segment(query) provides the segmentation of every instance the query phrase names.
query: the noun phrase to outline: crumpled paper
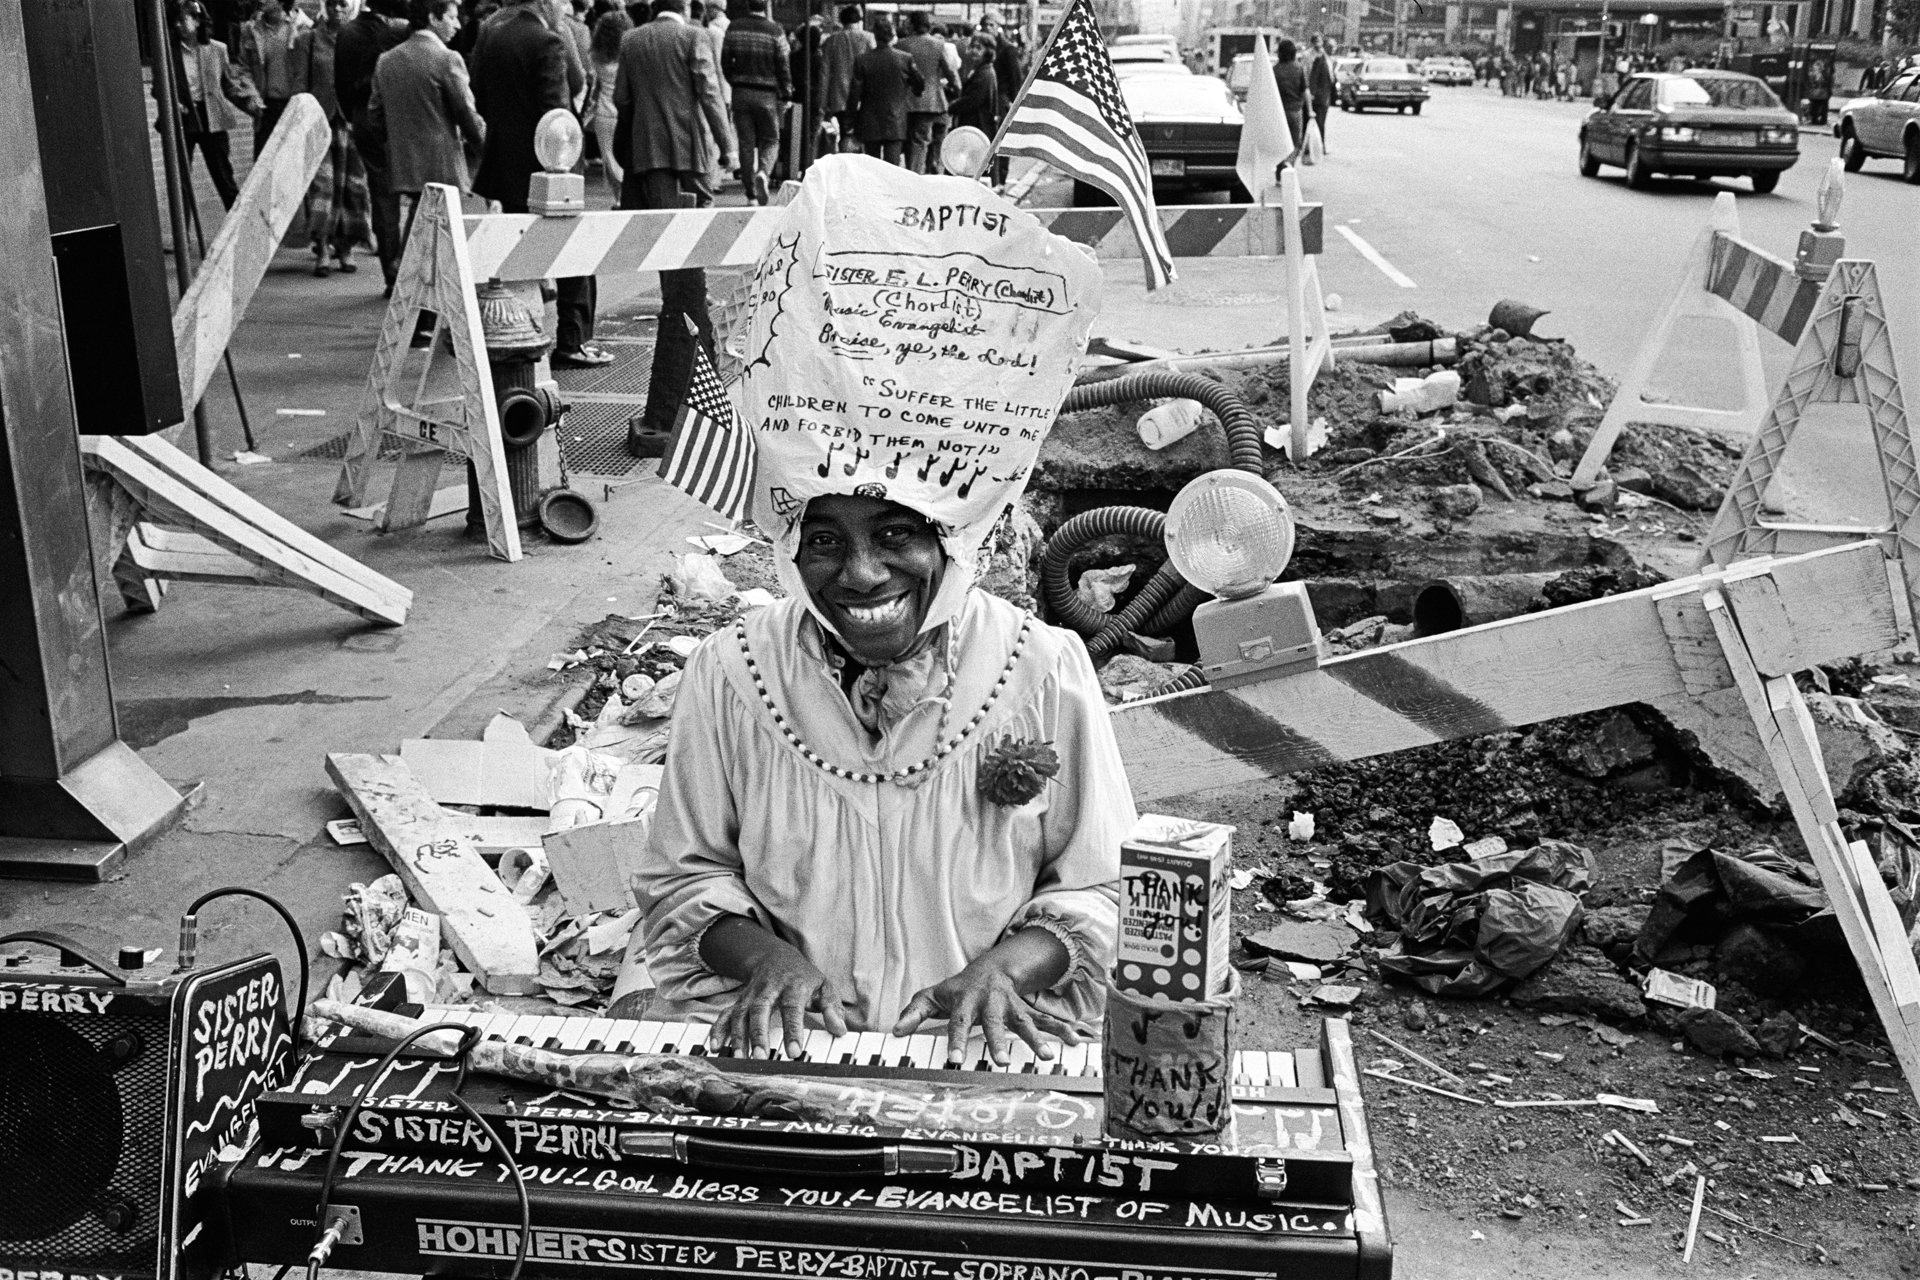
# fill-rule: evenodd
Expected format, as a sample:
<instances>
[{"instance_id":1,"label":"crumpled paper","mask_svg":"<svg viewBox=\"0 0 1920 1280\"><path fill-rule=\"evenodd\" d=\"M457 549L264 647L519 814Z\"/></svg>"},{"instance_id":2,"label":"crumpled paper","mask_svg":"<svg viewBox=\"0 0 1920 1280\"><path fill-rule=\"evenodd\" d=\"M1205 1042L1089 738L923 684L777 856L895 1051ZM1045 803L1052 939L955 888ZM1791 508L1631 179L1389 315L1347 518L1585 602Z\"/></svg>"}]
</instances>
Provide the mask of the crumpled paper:
<instances>
[{"instance_id":1,"label":"crumpled paper","mask_svg":"<svg viewBox=\"0 0 1920 1280\"><path fill-rule=\"evenodd\" d=\"M1380 969L1435 995L1477 997L1534 972L1560 952L1578 927L1585 913L1581 897L1593 881L1594 859L1585 848L1551 839L1531 849L1432 867L1401 861L1374 872L1368 887L1368 914L1378 923L1398 928L1401 937L1376 959Z\"/></svg>"},{"instance_id":2,"label":"crumpled paper","mask_svg":"<svg viewBox=\"0 0 1920 1280\"><path fill-rule=\"evenodd\" d=\"M410 904L406 889L398 874L387 874L368 884L352 883L343 897L343 929L322 934L322 952L334 958L363 961L377 966L384 961L392 947L394 934Z\"/></svg>"},{"instance_id":3,"label":"crumpled paper","mask_svg":"<svg viewBox=\"0 0 1920 1280\"><path fill-rule=\"evenodd\" d=\"M1102 613L1112 613L1118 594L1126 592L1137 566L1129 564L1110 567L1088 569L1081 574L1075 593L1081 602Z\"/></svg>"},{"instance_id":4,"label":"crumpled paper","mask_svg":"<svg viewBox=\"0 0 1920 1280\"><path fill-rule=\"evenodd\" d=\"M711 554L695 552L675 555L674 566L669 575L677 596L683 601L721 602L732 597L736 589L720 567L718 557Z\"/></svg>"}]
</instances>

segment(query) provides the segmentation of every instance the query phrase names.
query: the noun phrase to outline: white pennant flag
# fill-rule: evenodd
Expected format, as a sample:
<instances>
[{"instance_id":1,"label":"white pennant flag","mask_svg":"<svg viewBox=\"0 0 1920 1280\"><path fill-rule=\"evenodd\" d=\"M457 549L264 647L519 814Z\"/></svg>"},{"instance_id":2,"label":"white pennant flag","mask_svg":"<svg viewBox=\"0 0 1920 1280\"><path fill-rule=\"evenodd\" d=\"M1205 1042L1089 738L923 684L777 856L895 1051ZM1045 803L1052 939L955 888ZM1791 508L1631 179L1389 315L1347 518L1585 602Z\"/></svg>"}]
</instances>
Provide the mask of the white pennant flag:
<instances>
[{"instance_id":1,"label":"white pennant flag","mask_svg":"<svg viewBox=\"0 0 1920 1280\"><path fill-rule=\"evenodd\" d=\"M1257 35L1253 53L1254 62L1244 109L1244 118L1236 165L1237 174L1255 203L1266 204L1268 192L1278 184L1276 172L1279 164L1293 154L1294 144L1263 35Z\"/></svg>"}]
</instances>

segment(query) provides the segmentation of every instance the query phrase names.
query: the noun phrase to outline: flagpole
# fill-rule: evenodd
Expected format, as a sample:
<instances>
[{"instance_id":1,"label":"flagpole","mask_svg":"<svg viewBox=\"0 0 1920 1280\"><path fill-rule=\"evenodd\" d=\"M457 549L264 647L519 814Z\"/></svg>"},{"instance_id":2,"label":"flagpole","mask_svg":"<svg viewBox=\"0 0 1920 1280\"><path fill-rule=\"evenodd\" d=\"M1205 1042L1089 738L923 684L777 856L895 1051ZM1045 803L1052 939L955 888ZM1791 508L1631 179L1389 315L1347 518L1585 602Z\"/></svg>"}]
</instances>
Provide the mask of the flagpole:
<instances>
[{"instance_id":1,"label":"flagpole","mask_svg":"<svg viewBox=\"0 0 1920 1280\"><path fill-rule=\"evenodd\" d=\"M997 129L988 153L988 162L992 160L1015 112L1025 97L1040 66L1044 63L1046 55L1064 27L1068 10L1082 4L1086 0L1070 0L1051 30L1044 45L1032 58L1019 94L1012 98L1007 112ZM1097 21L1089 13L1089 18L1098 33Z\"/></svg>"}]
</instances>

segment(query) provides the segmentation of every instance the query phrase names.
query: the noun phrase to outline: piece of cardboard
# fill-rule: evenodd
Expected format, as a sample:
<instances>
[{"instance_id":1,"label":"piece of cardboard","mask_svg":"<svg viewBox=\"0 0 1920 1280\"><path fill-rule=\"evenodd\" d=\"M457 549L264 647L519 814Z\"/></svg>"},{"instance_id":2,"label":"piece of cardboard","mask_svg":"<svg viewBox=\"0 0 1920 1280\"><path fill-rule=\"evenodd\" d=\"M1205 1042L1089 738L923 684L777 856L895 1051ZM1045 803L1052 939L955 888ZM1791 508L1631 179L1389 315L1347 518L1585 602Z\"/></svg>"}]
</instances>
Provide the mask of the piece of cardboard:
<instances>
[{"instance_id":1,"label":"piece of cardboard","mask_svg":"<svg viewBox=\"0 0 1920 1280\"><path fill-rule=\"evenodd\" d=\"M544 841L550 871L570 914L604 911L625 911L638 905L631 890L629 877L645 847L651 825L651 817L631 821L588 824L548 834Z\"/></svg>"},{"instance_id":2,"label":"piece of cardboard","mask_svg":"<svg viewBox=\"0 0 1920 1280\"><path fill-rule=\"evenodd\" d=\"M402 741L400 755L415 777L438 804L481 805L546 811L551 805L547 762L555 753L524 740L524 733L519 741L494 739L485 741L414 739Z\"/></svg>"}]
</instances>

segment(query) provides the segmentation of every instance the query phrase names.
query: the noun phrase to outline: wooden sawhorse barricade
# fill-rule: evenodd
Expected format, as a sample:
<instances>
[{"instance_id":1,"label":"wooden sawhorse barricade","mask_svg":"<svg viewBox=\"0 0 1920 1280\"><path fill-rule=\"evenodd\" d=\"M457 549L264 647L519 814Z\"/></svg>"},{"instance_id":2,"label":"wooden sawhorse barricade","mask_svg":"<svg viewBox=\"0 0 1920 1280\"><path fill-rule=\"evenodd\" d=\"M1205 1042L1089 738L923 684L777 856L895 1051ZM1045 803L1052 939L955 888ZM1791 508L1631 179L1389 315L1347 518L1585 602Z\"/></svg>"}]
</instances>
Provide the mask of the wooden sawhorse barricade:
<instances>
[{"instance_id":1,"label":"wooden sawhorse barricade","mask_svg":"<svg viewBox=\"0 0 1920 1280\"><path fill-rule=\"evenodd\" d=\"M185 424L149 437L81 436L96 563L110 571L128 607L145 613L159 608L168 580L289 587L318 595L374 623L403 625L412 602L411 591L338 551L219 477L180 449ZM199 403L332 138L324 111L310 94L293 98L174 313L173 323L183 406L189 411Z\"/></svg>"},{"instance_id":2,"label":"wooden sawhorse barricade","mask_svg":"<svg viewBox=\"0 0 1920 1280\"><path fill-rule=\"evenodd\" d=\"M1891 648L1901 635L1881 542L1866 541L1795 556L1756 558L1655 587L1329 660L1315 669L1225 690L1204 689L1116 707L1113 722L1136 797L1143 806L1186 794L1629 703L1701 696L1717 689L1740 690L1910 1087L1920 1098L1920 973L1900 919L1864 845L1845 839L1808 710L1793 675L1818 664Z\"/></svg>"},{"instance_id":3,"label":"wooden sawhorse barricade","mask_svg":"<svg viewBox=\"0 0 1920 1280\"><path fill-rule=\"evenodd\" d=\"M749 266L758 260L785 211L779 206L587 213L582 215L462 214L454 188L430 184L422 194L334 496L343 505L366 505L381 437L394 437L403 449L380 528L400 529L424 522L442 463L449 454L474 464L491 555L511 562L521 557L492 380L486 362L476 285L502 281L539 315L537 285L544 279L703 267ZM1332 354L1313 257L1322 251L1322 206L1300 203L1296 181L1287 208L1240 205L1163 208L1158 212L1174 256L1284 256L1289 264L1290 322L1296 346L1293 369L1310 371L1295 378L1295 430L1304 433L1306 387L1317 368L1331 366ZM1056 233L1108 259L1138 258L1139 247L1121 209L1030 210ZM406 358L423 310L437 316L434 340L415 370ZM452 355L455 385L443 395L429 392L444 334Z\"/></svg>"}]
</instances>

